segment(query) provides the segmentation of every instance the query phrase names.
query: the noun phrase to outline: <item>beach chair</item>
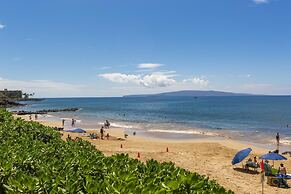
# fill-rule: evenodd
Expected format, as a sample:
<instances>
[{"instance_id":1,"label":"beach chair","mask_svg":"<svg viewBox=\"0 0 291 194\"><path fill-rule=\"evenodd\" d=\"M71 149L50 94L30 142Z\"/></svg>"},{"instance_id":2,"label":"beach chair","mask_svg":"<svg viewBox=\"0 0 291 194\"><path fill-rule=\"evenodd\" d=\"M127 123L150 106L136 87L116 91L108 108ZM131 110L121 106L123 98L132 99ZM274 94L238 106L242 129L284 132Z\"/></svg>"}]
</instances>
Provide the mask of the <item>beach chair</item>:
<instances>
[{"instance_id":1,"label":"beach chair","mask_svg":"<svg viewBox=\"0 0 291 194\"><path fill-rule=\"evenodd\" d=\"M291 151L286 151L281 154L283 155L287 155L288 153L290 158L291 156Z\"/></svg>"},{"instance_id":2,"label":"beach chair","mask_svg":"<svg viewBox=\"0 0 291 194\"><path fill-rule=\"evenodd\" d=\"M273 176L268 176L267 179L267 183L268 185L278 187L279 181L277 180L279 179Z\"/></svg>"},{"instance_id":3,"label":"beach chair","mask_svg":"<svg viewBox=\"0 0 291 194\"><path fill-rule=\"evenodd\" d=\"M274 176L268 176L267 179L267 184L271 186L282 188L290 188L286 181L284 177Z\"/></svg>"},{"instance_id":4,"label":"beach chair","mask_svg":"<svg viewBox=\"0 0 291 194\"><path fill-rule=\"evenodd\" d=\"M244 165L244 169L247 170L251 169L250 168L255 172L257 172L258 167L259 169L259 164L258 164L251 162L252 163L247 163Z\"/></svg>"}]
</instances>

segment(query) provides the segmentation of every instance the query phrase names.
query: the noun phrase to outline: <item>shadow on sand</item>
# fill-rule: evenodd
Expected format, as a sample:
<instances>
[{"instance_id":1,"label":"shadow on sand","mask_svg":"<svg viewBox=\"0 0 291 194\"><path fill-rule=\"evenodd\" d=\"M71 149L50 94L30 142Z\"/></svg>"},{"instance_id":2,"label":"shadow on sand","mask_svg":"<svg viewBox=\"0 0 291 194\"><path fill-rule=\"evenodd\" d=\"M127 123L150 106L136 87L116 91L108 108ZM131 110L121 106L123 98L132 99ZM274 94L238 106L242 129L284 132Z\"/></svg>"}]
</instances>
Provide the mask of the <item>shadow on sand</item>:
<instances>
[{"instance_id":1,"label":"shadow on sand","mask_svg":"<svg viewBox=\"0 0 291 194\"><path fill-rule=\"evenodd\" d=\"M259 172L257 171L244 169L242 168L236 168L238 167L234 168L233 169L239 172L250 174L259 174Z\"/></svg>"}]
</instances>

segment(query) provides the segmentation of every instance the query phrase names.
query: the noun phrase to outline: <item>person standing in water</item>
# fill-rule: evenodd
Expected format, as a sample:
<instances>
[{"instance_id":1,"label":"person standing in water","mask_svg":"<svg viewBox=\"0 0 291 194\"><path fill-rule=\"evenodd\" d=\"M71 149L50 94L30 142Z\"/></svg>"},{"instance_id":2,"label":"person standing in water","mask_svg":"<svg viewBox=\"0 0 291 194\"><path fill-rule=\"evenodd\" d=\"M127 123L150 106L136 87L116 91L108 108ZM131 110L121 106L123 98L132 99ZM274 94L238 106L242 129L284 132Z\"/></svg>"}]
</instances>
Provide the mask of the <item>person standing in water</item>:
<instances>
[{"instance_id":1,"label":"person standing in water","mask_svg":"<svg viewBox=\"0 0 291 194\"><path fill-rule=\"evenodd\" d=\"M65 119L62 119L62 127L64 127L65 123Z\"/></svg>"},{"instance_id":2,"label":"person standing in water","mask_svg":"<svg viewBox=\"0 0 291 194\"><path fill-rule=\"evenodd\" d=\"M278 132L276 136L277 148L277 149L279 153L279 149L280 137Z\"/></svg>"},{"instance_id":3,"label":"person standing in water","mask_svg":"<svg viewBox=\"0 0 291 194\"><path fill-rule=\"evenodd\" d=\"M72 118L72 122L71 126L74 127L75 127L75 120L76 119Z\"/></svg>"},{"instance_id":4,"label":"person standing in water","mask_svg":"<svg viewBox=\"0 0 291 194\"><path fill-rule=\"evenodd\" d=\"M105 127L105 128L109 129L110 128L110 124L108 120L106 120L104 125Z\"/></svg>"}]
</instances>

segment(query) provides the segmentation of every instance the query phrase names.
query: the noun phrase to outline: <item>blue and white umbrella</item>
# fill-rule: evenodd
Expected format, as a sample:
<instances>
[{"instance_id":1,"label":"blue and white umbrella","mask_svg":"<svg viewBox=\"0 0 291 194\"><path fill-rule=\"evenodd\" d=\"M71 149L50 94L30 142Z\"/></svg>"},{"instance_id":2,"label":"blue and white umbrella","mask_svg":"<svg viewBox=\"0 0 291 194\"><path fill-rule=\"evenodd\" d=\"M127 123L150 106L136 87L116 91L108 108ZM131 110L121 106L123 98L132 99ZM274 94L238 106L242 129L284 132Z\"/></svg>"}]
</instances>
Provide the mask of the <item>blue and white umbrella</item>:
<instances>
[{"instance_id":1,"label":"blue and white umbrella","mask_svg":"<svg viewBox=\"0 0 291 194\"><path fill-rule=\"evenodd\" d=\"M86 133L86 131L80 128L77 128L73 129L65 130L65 132L79 133Z\"/></svg>"},{"instance_id":2,"label":"blue and white umbrella","mask_svg":"<svg viewBox=\"0 0 291 194\"><path fill-rule=\"evenodd\" d=\"M286 160L288 159L283 156L279 154L275 153L269 153L264 155L263 154L260 158L260 159L269 160Z\"/></svg>"},{"instance_id":3,"label":"blue and white umbrella","mask_svg":"<svg viewBox=\"0 0 291 194\"><path fill-rule=\"evenodd\" d=\"M242 150L238 152L237 152L232 161L232 165L234 165L241 162L243 160L249 155L252 150L251 148L247 148L247 149Z\"/></svg>"}]
</instances>

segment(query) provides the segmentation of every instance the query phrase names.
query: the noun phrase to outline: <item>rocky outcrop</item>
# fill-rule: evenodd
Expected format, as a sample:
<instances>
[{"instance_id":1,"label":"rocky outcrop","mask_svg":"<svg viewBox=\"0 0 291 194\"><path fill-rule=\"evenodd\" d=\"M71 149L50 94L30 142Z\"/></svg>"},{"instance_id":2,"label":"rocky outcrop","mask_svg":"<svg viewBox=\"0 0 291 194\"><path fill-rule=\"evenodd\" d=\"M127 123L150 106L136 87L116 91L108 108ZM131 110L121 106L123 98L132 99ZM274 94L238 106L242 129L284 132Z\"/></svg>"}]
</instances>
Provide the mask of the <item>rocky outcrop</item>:
<instances>
[{"instance_id":1,"label":"rocky outcrop","mask_svg":"<svg viewBox=\"0 0 291 194\"><path fill-rule=\"evenodd\" d=\"M9 108L19 106L24 106L24 104L21 104L14 101L3 99L1 100L0 98L0 108Z\"/></svg>"},{"instance_id":2,"label":"rocky outcrop","mask_svg":"<svg viewBox=\"0 0 291 194\"><path fill-rule=\"evenodd\" d=\"M46 114L52 112L74 112L79 110L79 108L68 108L64 109L47 109L36 111L13 111L14 114L21 115L37 114Z\"/></svg>"}]
</instances>

